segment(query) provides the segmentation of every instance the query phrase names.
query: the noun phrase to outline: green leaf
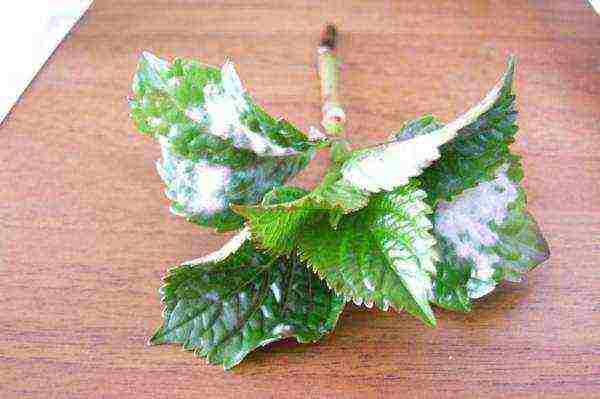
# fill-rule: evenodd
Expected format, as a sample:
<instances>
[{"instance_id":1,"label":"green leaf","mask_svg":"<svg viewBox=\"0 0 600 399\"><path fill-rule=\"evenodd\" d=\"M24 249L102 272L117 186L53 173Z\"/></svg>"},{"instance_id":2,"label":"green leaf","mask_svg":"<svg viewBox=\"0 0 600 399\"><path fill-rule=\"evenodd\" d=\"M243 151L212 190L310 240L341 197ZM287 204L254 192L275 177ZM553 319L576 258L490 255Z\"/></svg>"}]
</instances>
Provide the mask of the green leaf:
<instances>
[{"instance_id":1,"label":"green leaf","mask_svg":"<svg viewBox=\"0 0 600 399\"><path fill-rule=\"evenodd\" d=\"M434 121L431 117L420 120L417 124L423 124L431 129L424 129L419 126L411 125L405 127L404 134L394 135L391 142L381 144L374 147L355 151L350 159L342 166L341 171L344 179L355 187L374 193L384 190L389 191L409 183L410 178L418 176L433 162L441 156L440 147L457 140L462 136L471 134L471 127L478 124L482 117L487 120L490 113L495 115L494 108L504 95L506 86L512 81L512 73L514 66L514 61L509 59L509 70L481 102L452 122L445 125L433 126Z\"/></svg>"},{"instance_id":2,"label":"green leaf","mask_svg":"<svg viewBox=\"0 0 600 399\"><path fill-rule=\"evenodd\" d=\"M260 242L260 246L278 254L299 251L302 257L332 289L359 303L374 304L386 310L391 306L399 311L405 309L431 325L436 323L428 301L432 293L430 274L435 272L434 263L438 256L434 248L435 240L429 232L432 226L428 216L432 209L423 202L426 193L418 189L415 181L392 192L372 195L357 189L341 179L338 172L331 172L313 192L307 194L301 189L284 187L275 189L266 196L261 206L233 208L247 218L254 238Z\"/></svg>"},{"instance_id":3,"label":"green leaf","mask_svg":"<svg viewBox=\"0 0 600 399\"><path fill-rule=\"evenodd\" d=\"M448 263L449 256L443 251L448 250L442 245L439 253L443 253L442 257L444 261L436 263L436 276L433 285L433 295L432 302L445 309L462 312L471 312L471 299L467 289L467 285L470 275L470 265L454 263ZM463 270L459 266L464 266Z\"/></svg>"},{"instance_id":4,"label":"green leaf","mask_svg":"<svg viewBox=\"0 0 600 399\"><path fill-rule=\"evenodd\" d=\"M290 253L295 249L299 240L304 226L309 225L323 219L327 219L334 228L342 215L350 213L367 205L369 201L369 194L352 186L340 178L340 173L334 170L326 175L323 181L310 193L296 188L277 188L257 206L233 206L234 211L246 218L252 230L254 238L259 241L261 246L268 249L274 253Z\"/></svg>"},{"instance_id":5,"label":"green leaf","mask_svg":"<svg viewBox=\"0 0 600 399\"><path fill-rule=\"evenodd\" d=\"M307 165L313 154L309 153L285 159L278 157L258 157L254 165L241 168L235 168L202 160L193 161L174 152L169 142L161 138L162 152L162 159L157 161L156 168L166 186L165 194L172 201L171 212L203 226L211 226L223 231L239 228L243 223L243 218L233 212L230 208L232 204L254 204L260 202L263 196L274 187L284 183Z\"/></svg>"},{"instance_id":6,"label":"green leaf","mask_svg":"<svg viewBox=\"0 0 600 399\"><path fill-rule=\"evenodd\" d=\"M162 160L157 163L157 168L167 187L167 194L173 202L172 212L199 224L225 230L238 228L244 220L229 209L229 203L256 204L271 189L282 184L307 165L320 143L314 143L287 121L273 118L253 102L243 87L232 63L227 61L220 70L197 62L178 59L170 63L145 52L141 57L133 85L134 96L130 100L131 114L137 129L158 139L162 149Z\"/></svg>"},{"instance_id":7,"label":"green leaf","mask_svg":"<svg viewBox=\"0 0 600 399\"><path fill-rule=\"evenodd\" d=\"M165 307L163 315L164 323L149 341L153 344L170 343L181 343L184 348L204 357L212 364L219 364L228 369L241 362L246 355L255 349L277 340L292 337L303 343L317 341L325 334L333 330L345 304L345 300L331 292L296 256L274 257L256 250L249 238L248 230L243 230L219 251L170 270L161 291Z\"/></svg>"},{"instance_id":8,"label":"green leaf","mask_svg":"<svg viewBox=\"0 0 600 399\"><path fill-rule=\"evenodd\" d=\"M399 311L405 309L431 326L435 325L435 318L429 304L429 299L432 294L431 274L435 272L434 264L438 255L434 248L436 241L430 233L432 226L428 216L432 209L422 201L427 194L418 188L414 181L389 193L382 193L372 196L368 206L356 212L341 217L335 230L324 217L313 224L303 226L298 246L301 256L331 288L359 303L363 302L370 306L375 305L385 310L390 306Z\"/></svg>"},{"instance_id":9,"label":"green leaf","mask_svg":"<svg viewBox=\"0 0 600 399\"><path fill-rule=\"evenodd\" d=\"M492 291L499 281L519 281L522 275L550 257L548 246L535 221L527 211L524 191L517 182L511 179L509 171L510 164L505 164L496 169L494 180L480 182L477 186L465 190L450 201L439 201L434 215L435 225L434 232L439 241L443 243L443 262L437 269L451 273L458 273L463 277L452 286L459 290L466 289L469 298L479 298Z\"/></svg>"},{"instance_id":10,"label":"green leaf","mask_svg":"<svg viewBox=\"0 0 600 399\"><path fill-rule=\"evenodd\" d=\"M516 120L515 97L512 91L515 61L511 58L496 96L489 109L459 130L457 138L441 147L441 157L420 176L424 188L428 193L427 201L435 208L434 221L434 233L439 243L442 260L436 265L437 275L434 284L434 302L443 307L454 310L470 311L470 298L478 298L492 291L500 280L518 281L520 276L547 259L549 255L548 246L535 221L527 211L525 194L519 183L523 176L519 157L511 153L509 148L517 131ZM394 138L402 142L440 129L443 125L431 116L426 116L406 124Z\"/></svg>"},{"instance_id":11,"label":"green leaf","mask_svg":"<svg viewBox=\"0 0 600 399\"><path fill-rule=\"evenodd\" d=\"M254 103L243 86L231 61L226 61L220 69L189 60L177 59L171 64L147 52L143 52L133 84L134 95L130 102L134 121L140 130L155 137L171 135L173 130L179 130L181 137L176 146L177 152L185 156L200 154L225 164L247 163L252 154L260 156L286 156L305 151L314 146L305 135L284 119L275 119Z\"/></svg>"},{"instance_id":12,"label":"green leaf","mask_svg":"<svg viewBox=\"0 0 600 399\"><path fill-rule=\"evenodd\" d=\"M251 207L234 207L235 211L248 219L254 233L263 246L273 251L283 253L291 251L297 244L301 225L326 217L334 227L342 215L353 212L365 206L371 193L390 191L408 184L410 179L421 174L423 169L441 156L439 149L443 144L451 142L459 133L466 134L472 124L477 124L480 117L485 117L505 91L505 85L512 80L512 73L507 73L481 102L451 123L444 125L437 123L433 117L426 117L406 125L400 135L394 136L394 141L378 145L372 148L362 149L352 152L339 168L335 168L313 192L297 200L268 207L263 205Z\"/></svg>"},{"instance_id":13,"label":"green leaf","mask_svg":"<svg viewBox=\"0 0 600 399\"><path fill-rule=\"evenodd\" d=\"M514 78L515 64L514 59L510 57L507 70L502 78L498 94L489 109L461 129L456 139L444 145L441 149L441 157L435 164L425 170L421 177L425 188L429 195L428 199L433 207L437 201L447 200L482 181L487 181L495 179L495 171L502 165L508 163L512 165L511 171L518 180L523 175L518 163L519 157L510 153L509 145L513 143L518 129L515 123L517 114L514 101L515 97L512 91L512 83ZM403 140L406 135L425 134L433 128L439 129L442 124L430 116L419 120L421 124L420 129L409 130L405 129L394 137L399 140ZM414 133L418 131L423 133Z\"/></svg>"}]
</instances>

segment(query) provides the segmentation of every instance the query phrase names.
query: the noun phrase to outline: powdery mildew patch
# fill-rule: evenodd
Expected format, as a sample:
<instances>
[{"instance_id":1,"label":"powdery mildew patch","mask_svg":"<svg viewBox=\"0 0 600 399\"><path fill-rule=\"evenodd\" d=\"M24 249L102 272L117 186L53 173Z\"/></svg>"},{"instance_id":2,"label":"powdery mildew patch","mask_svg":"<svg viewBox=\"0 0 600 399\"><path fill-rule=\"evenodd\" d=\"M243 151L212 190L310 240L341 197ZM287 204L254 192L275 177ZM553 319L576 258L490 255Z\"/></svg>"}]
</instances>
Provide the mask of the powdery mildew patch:
<instances>
[{"instance_id":1,"label":"powdery mildew patch","mask_svg":"<svg viewBox=\"0 0 600 399\"><path fill-rule=\"evenodd\" d=\"M508 206L518 198L518 188L507 176L509 165L504 163L496 172L494 180L480 183L475 187L466 190L455 198L451 202L443 201L439 203L434 217L436 233L448 240L455 248L457 256L463 259L472 261L475 267L472 271L471 279L479 280L468 283L469 295L474 298L478 298L487 294L495 287L492 277L501 260L491 247L497 244L499 240L497 233L492 229L491 222L501 226L508 216ZM485 285L480 282L491 282Z\"/></svg>"},{"instance_id":2,"label":"powdery mildew patch","mask_svg":"<svg viewBox=\"0 0 600 399\"><path fill-rule=\"evenodd\" d=\"M512 63L509 69L480 103L473 107L453 121L429 133L412 137L406 140L383 144L363 152L356 158L348 162L342 169L343 178L354 185L371 192L390 191L397 187L408 184L410 178L420 175L424 169L441 156L439 147L455 138L460 130L476 121L480 116L492 108L502 94L502 90L512 75Z\"/></svg>"},{"instance_id":3,"label":"powdery mildew patch","mask_svg":"<svg viewBox=\"0 0 600 399\"><path fill-rule=\"evenodd\" d=\"M156 162L157 171L167 186L165 193L169 199L180 204L188 215L199 214L206 214L211 215L226 209L228 204L225 194L231 173L231 169L222 165L213 165L203 160L193 161L185 158L175 153L170 142L169 137L161 136L159 142L161 146L162 158ZM170 136L177 133L177 129L172 129Z\"/></svg>"},{"instance_id":4,"label":"powdery mildew patch","mask_svg":"<svg viewBox=\"0 0 600 399\"><path fill-rule=\"evenodd\" d=\"M226 61L221 70L221 85L207 84L204 88L204 94L205 102L198 106L192 107L186 110L186 115L194 121L208 126L208 133L218 136L224 139L232 139L234 147L249 149L259 155L282 156L297 154L297 151L292 148L286 148L274 143L262 135L253 131L242 122L241 116L250 110L249 100L245 90L236 72L232 62Z\"/></svg>"}]
</instances>

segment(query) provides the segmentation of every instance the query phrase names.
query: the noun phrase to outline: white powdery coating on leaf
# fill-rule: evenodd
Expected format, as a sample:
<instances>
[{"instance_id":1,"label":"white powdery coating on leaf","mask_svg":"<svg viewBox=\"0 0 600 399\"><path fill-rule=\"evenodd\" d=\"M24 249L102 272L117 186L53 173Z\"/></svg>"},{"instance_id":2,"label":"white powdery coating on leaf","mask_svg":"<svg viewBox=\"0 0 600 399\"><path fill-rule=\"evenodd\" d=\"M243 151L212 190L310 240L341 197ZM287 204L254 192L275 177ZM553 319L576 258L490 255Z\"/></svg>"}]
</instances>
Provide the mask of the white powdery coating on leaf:
<instances>
[{"instance_id":1,"label":"white powdery coating on leaf","mask_svg":"<svg viewBox=\"0 0 600 399\"><path fill-rule=\"evenodd\" d=\"M178 77L172 76L167 82L167 83L170 87L175 88L179 86L181 82L180 81Z\"/></svg>"},{"instance_id":2,"label":"white powdery coating on leaf","mask_svg":"<svg viewBox=\"0 0 600 399\"><path fill-rule=\"evenodd\" d=\"M356 297L352 297L352 302L357 306L361 306L364 302L365 301L361 298Z\"/></svg>"},{"instance_id":3,"label":"white powdery coating on leaf","mask_svg":"<svg viewBox=\"0 0 600 399\"><path fill-rule=\"evenodd\" d=\"M199 123L204 123L208 120L208 116L204 108L200 107L194 107L187 109L185 112L186 116L192 120Z\"/></svg>"},{"instance_id":4,"label":"white powdery coating on leaf","mask_svg":"<svg viewBox=\"0 0 600 399\"><path fill-rule=\"evenodd\" d=\"M512 60L509 69L480 103L473 107L450 123L428 134L418 136L402 141L381 145L365 153L359 158L348 161L341 170L345 180L361 188L371 192L390 191L398 187L408 184L410 178L420 175L424 169L440 157L439 147L453 139L461 129L476 121L483 114L491 109L502 93L502 89L509 83L514 70Z\"/></svg>"},{"instance_id":5,"label":"white powdery coating on leaf","mask_svg":"<svg viewBox=\"0 0 600 399\"><path fill-rule=\"evenodd\" d=\"M209 128L211 133L222 138L229 138L230 136L243 135L251 130L241 123L240 117L242 113L248 110L249 106L242 96L235 95L230 95L227 92L221 93L218 87L212 84L207 84L204 89L205 100L204 107L208 116L210 126Z\"/></svg>"},{"instance_id":6,"label":"white powdery coating on leaf","mask_svg":"<svg viewBox=\"0 0 600 399\"><path fill-rule=\"evenodd\" d=\"M382 310L387 312L390 308L390 306L391 306L389 301L384 299L383 304Z\"/></svg>"},{"instance_id":7,"label":"white powdery coating on leaf","mask_svg":"<svg viewBox=\"0 0 600 399\"><path fill-rule=\"evenodd\" d=\"M433 288L432 281L429 275L415 263L413 262L396 262L395 260L394 265L396 273L401 277L406 289L410 292L413 297L418 298L431 298L433 294Z\"/></svg>"},{"instance_id":8,"label":"white powdery coating on leaf","mask_svg":"<svg viewBox=\"0 0 600 399\"><path fill-rule=\"evenodd\" d=\"M281 288L280 285L275 282L273 282L270 286L271 291L275 299L278 303L281 302L282 294Z\"/></svg>"},{"instance_id":9,"label":"white powdery coating on leaf","mask_svg":"<svg viewBox=\"0 0 600 399\"><path fill-rule=\"evenodd\" d=\"M169 210L173 215L187 218L191 216L193 216L187 212L180 209L172 205L169 208Z\"/></svg>"},{"instance_id":10,"label":"white powdery coating on leaf","mask_svg":"<svg viewBox=\"0 0 600 399\"><path fill-rule=\"evenodd\" d=\"M207 162L197 161L194 167L195 179L198 196L198 198L193 200L190 204L192 209L202 210L209 213L219 211L225 209L227 205L223 195L228 183L229 177L231 172L229 168L221 165L217 166L211 165Z\"/></svg>"},{"instance_id":11,"label":"white powdery coating on leaf","mask_svg":"<svg viewBox=\"0 0 600 399\"><path fill-rule=\"evenodd\" d=\"M152 69L158 71L162 72L167 70L171 67L170 63L164 60L157 57L151 53L146 51L142 51L142 57L148 64Z\"/></svg>"},{"instance_id":12,"label":"white powdery coating on leaf","mask_svg":"<svg viewBox=\"0 0 600 399\"><path fill-rule=\"evenodd\" d=\"M224 91L233 95L237 96L241 96L245 93L245 89L242 84L241 80L235 69L234 64L230 60L226 60L221 69L222 77L222 84Z\"/></svg>"},{"instance_id":13,"label":"white powdery coating on leaf","mask_svg":"<svg viewBox=\"0 0 600 399\"><path fill-rule=\"evenodd\" d=\"M250 228L245 227L218 250L202 257L182 263L182 265L187 266L210 263L214 263L222 261L226 259L231 255L237 252L241 247L250 237Z\"/></svg>"},{"instance_id":14,"label":"white powdery coating on leaf","mask_svg":"<svg viewBox=\"0 0 600 399\"><path fill-rule=\"evenodd\" d=\"M242 122L241 117L244 113L250 110L250 106L240 79L236 72L232 62L226 61L221 70L221 85L207 84L204 88L205 102L199 106L189 108L184 113L192 120L207 126L209 133L225 139L232 139L235 147L249 149L260 155L279 156L286 156L298 153L292 148L286 148L272 142L260 134L254 132Z\"/></svg>"},{"instance_id":15,"label":"white powdery coating on leaf","mask_svg":"<svg viewBox=\"0 0 600 399\"><path fill-rule=\"evenodd\" d=\"M140 63L140 68L143 69L143 79L148 79L155 86L168 91L170 87L168 83L165 79L164 75L172 65L168 62L161 59L146 51L143 51ZM140 77L136 74L136 80Z\"/></svg>"},{"instance_id":16,"label":"white powdery coating on leaf","mask_svg":"<svg viewBox=\"0 0 600 399\"><path fill-rule=\"evenodd\" d=\"M163 121L163 119L159 117L151 117L148 119L148 123L153 127L158 127Z\"/></svg>"},{"instance_id":17,"label":"white powdery coating on leaf","mask_svg":"<svg viewBox=\"0 0 600 399\"><path fill-rule=\"evenodd\" d=\"M310 126L309 129L308 133L308 137L310 141L315 141L324 140L328 137L325 134L313 126Z\"/></svg>"},{"instance_id":18,"label":"white powdery coating on leaf","mask_svg":"<svg viewBox=\"0 0 600 399\"><path fill-rule=\"evenodd\" d=\"M165 192L168 198L184 207L184 211L189 214L213 214L226 209L228 205L225 195L225 190L228 184L232 169L221 165L212 165L203 160L193 161L176 154L173 150L168 137L161 136L159 142L161 146L162 160L158 160L156 164L157 170L167 187ZM177 128L172 126L169 137L177 134Z\"/></svg>"},{"instance_id":19,"label":"white powdery coating on leaf","mask_svg":"<svg viewBox=\"0 0 600 399\"><path fill-rule=\"evenodd\" d=\"M488 294L493 291L497 283L493 279L487 280L482 280L471 278L467 283L466 287L469 297L475 299L480 298Z\"/></svg>"},{"instance_id":20,"label":"white powdery coating on leaf","mask_svg":"<svg viewBox=\"0 0 600 399\"><path fill-rule=\"evenodd\" d=\"M342 172L344 179L354 185L371 192L390 191L397 187L408 184L410 178L421 174L424 168L440 157L438 147L448 141L446 137L435 133L419 136L409 140L383 145L368 152L359 159L350 161L343 167Z\"/></svg>"},{"instance_id":21,"label":"white powdery coating on leaf","mask_svg":"<svg viewBox=\"0 0 600 399\"><path fill-rule=\"evenodd\" d=\"M475 187L466 190L449 202L444 201L440 202L435 214L435 230L455 247L456 252L459 257L472 260L475 266L471 278L483 281L491 281L496 265L501 260L496 254L486 249L498 243L499 236L491 228L490 223L501 224L508 217L508 206L518 198L518 190L516 185L508 178L507 173L509 165L506 164L497 169L495 180L480 183ZM490 289L473 291L474 298L482 296L493 289L493 285Z\"/></svg>"}]
</instances>

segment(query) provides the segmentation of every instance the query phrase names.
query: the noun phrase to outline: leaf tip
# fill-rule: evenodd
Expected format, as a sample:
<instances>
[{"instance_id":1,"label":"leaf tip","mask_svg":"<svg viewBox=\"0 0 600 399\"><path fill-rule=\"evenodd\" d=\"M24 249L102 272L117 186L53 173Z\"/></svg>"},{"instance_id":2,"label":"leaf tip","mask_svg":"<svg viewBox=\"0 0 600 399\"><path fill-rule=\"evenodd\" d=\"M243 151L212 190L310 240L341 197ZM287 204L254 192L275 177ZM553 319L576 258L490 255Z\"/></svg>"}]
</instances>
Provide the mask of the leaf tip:
<instances>
[{"instance_id":1,"label":"leaf tip","mask_svg":"<svg viewBox=\"0 0 600 399\"><path fill-rule=\"evenodd\" d=\"M514 70L515 67L517 62L517 57L513 54L509 54L507 61L509 71L510 70Z\"/></svg>"},{"instance_id":2,"label":"leaf tip","mask_svg":"<svg viewBox=\"0 0 600 399\"><path fill-rule=\"evenodd\" d=\"M437 326L437 321L433 315L430 317L428 317L424 319L426 325L431 328L436 328Z\"/></svg>"},{"instance_id":3,"label":"leaf tip","mask_svg":"<svg viewBox=\"0 0 600 399\"><path fill-rule=\"evenodd\" d=\"M145 343L149 346L154 346L158 345L163 344L165 343L164 339L163 328L161 327L156 330L156 331Z\"/></svg>"},{"instance_id":4,"label":"leaf tip","mask_svg":"<svg viewBox=\"0 0 600 399\"><path fill-rule=\"evenodd\" d=\"M146 50L142 50L141 54L141 58L147 59L151 58L155 58L156 56L150 52Z\"/></svg>"},{"instance_id":5,"label":"leaf tip","mask_svg":"<svg viewBox=\"0 0 600 399\"><path fill-rule=\"evenodd\" d=\"M161 59L152 53L144 49L141 53L140 57L140 61L144 61L153 66L164 66L168 63L167 62Z\"/></svg>"},{"instance_id":6,"label":"leaf tip","mask_svg":"<svg viewBox=\"0 0 600 399\"><path fill-rule=\"evenodd\" d=\"M437 321L435 316L433 310L429 304L428 302L425 306L421 306L421 310L417 316L429 327L434 329L437 325Z\"/></svg>"}]
</instances>

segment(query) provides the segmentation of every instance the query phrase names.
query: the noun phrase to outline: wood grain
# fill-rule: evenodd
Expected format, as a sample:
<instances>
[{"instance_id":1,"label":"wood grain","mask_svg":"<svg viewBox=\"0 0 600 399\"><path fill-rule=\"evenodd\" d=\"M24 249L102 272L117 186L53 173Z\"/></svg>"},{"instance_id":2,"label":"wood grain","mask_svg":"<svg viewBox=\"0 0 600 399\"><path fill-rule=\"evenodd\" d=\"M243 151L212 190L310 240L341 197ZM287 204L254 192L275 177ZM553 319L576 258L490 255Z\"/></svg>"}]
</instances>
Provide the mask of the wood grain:
<instances>
[{"instance_id":1,"label":"wood grain","mask_svg":"<svg viewBox=\"0 0 600 399\"><path fill-rule=\"evenodd\" d=\"M66 41L62 44L0 129L0 398L130 398L408 397L431 398L600 397L600 18L585 1L336 1L106 1L98 0ZM553 254L549 261L531 274L526 284L506 286L478 304L468 316L437 310L440 327L431 330L409 316L347 307L336 332L318 345L276 344L255 353L230 373L214 367L174 346L146 347L146 339L160 322L159 279L168 266L217 248L226 238L169 215L161 183L152 166L159 153L155 143L134 133L125 99L140 51L147 48L165 57L186 56L216 64L231 55L255 98L275 115L285 115L303 129L319 121L319 89L314 67L314 46L324 21L336 21L342 31L343 89L351 138L361 144L385 137L407 119L429 112L447 120L476 102L496 81L510 52L519 56L517 85L521 132L514 150L523 155L531 210L546 233ZM309 188L328 162L324 155L296 181Z\"/></svg>"}]
</instances>

